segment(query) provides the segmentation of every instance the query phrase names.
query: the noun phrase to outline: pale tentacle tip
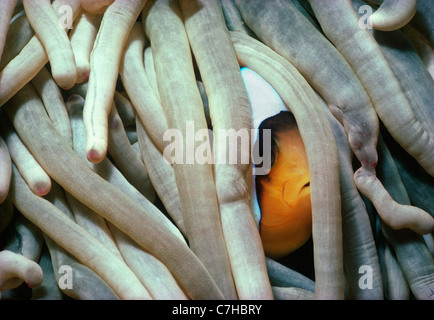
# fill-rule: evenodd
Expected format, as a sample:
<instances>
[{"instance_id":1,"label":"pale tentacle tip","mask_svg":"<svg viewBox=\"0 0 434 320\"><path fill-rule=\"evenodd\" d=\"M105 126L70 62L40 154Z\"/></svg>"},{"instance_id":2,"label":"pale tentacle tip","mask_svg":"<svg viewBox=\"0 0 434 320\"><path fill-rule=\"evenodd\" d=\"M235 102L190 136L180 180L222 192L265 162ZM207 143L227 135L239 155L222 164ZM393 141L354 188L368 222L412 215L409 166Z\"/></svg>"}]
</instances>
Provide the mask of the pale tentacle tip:
<instances>
[{"instance_id":1,"label":"pale tentacle tip","mask_svg":"<svg viewBox=\"0 0 434 320\"><path fill-rule=\"evenodd\" d=\"M32 187L33 192L37 195L40 196L44 196L48 194L50 192L51 188L51 183L41 182L37 183Z\"/></svg>"},{"instance_id":2,"label":"pale tentacle tip","mask_svg":"<svg viewBox=\"0 0 434 320\"><path fill-rule=\"evenodd\" d=\"M38 285L30 283L31 282L25 282L28 287L28 288L32 289L38 287Z\"/></svg>"},{"instance_id":3,"label":"pale tentacle tip","mask_svg":"<svg viewBox=\"0 0 434 320\"><path fill-rule=\"evenodd\" d=\"M37 192L39 196L44 196L49 193L50 189L48 188L39 188L38 187Z\"/></svg>"},{"instance_id":4,"label":"pale tentacle tip","mask_svg":"<svg viewBox=\"0 0 434 320\"><path fill-rule=\"evenodd\" d=\"M105 157L105 153L102 153L95 149L91 149L86 153L86 157L89 162L94 163L96 164L101 162Z\"/></svg>"},{"instance_id":5,"label":"pale tentacle tip","mask_svg":"<svg viewBox=\"0 0 434 320\"><path fill-rule=\"evenodd\" d=\"M42 283L44 279L43 271L39 265L35 263L29 271L26 277L27 279L25 282L28 287L32 289L35 288L39 287Z\"/></svg>"}]
</instances>

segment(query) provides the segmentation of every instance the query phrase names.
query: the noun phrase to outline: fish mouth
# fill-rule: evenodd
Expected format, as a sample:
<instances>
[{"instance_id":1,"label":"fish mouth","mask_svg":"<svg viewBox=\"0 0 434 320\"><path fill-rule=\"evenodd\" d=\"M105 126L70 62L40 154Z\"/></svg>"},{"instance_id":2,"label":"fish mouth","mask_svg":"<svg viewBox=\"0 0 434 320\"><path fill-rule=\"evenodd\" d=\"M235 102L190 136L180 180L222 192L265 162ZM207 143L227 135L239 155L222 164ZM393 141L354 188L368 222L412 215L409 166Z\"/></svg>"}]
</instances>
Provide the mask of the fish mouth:
<instances>
[{"instance_id":1,"label":"fish mouth","mask_svg":"<svg viewBox=\"0 0 434 320\"><path fill-rule=\"evenodd\" d=\"M306 196L310 195L310 173L304 173L295 176L286 181L283 188L283 198L287 206L292 208L297 206L301 199L305 198Z\"/></svg>"}]
</instances>

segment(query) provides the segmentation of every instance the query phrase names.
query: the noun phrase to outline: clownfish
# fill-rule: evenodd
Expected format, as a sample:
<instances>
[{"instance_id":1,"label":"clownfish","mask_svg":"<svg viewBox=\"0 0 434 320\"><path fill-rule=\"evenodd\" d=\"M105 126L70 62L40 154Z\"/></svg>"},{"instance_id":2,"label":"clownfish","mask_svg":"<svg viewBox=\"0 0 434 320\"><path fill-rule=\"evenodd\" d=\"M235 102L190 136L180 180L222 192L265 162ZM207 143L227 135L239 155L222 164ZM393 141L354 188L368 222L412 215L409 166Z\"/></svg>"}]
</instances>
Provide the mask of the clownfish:
<instances>
[{"instance_id":1,"label":"clownfish","mask_svg":"<svg viewBox=\"0 0 434 320\"><path fill-rule=\"evenodd\" d=\"M306 152L294 117L275 91L263 78L253 71L247 68L242 68L241 71L248 95L252 114L252 128L257 131L255 145L259 145L260 154L270 153L271 159L271 167L267 174L255 176L251 186L251 196L254 200L252 204L252 211L257 221L265 255L274 259L285 257L305 244L310 238L312 234L312 216L310 196L310 175ZM271 145L262 143L262 134L265 129L271 130Z\"/></svg>"}]
</instances>

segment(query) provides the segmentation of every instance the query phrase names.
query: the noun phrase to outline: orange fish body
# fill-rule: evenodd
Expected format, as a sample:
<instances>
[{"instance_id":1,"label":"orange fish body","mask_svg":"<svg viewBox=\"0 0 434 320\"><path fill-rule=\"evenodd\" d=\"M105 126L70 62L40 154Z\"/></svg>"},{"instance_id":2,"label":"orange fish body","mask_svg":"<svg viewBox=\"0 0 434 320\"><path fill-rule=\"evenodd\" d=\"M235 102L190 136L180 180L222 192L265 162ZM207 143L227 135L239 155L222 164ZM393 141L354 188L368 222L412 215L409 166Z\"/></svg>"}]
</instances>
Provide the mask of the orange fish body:
<instances>
[{"instance_id":1,"label":"orange fish body","mask_svg":"<svg viewBox=\"0 0 434 320\"><path fill-rule=\"evenodd\" d=\"M251 210L259 229L265 253L268 257L277 259L285 256L299 248L308 241L312 233L312 219L310 197L310 177L306 153L295 119L272 86L258 74L249 68L243 67L241 71L248 95L252 114L252 127L255 131L254 144L265 143L260 136L263 128L271 129L273 140L276 145L274 152L274 162L267 175L254 175L249 183L251 197ZM264 147L263 154L270 152L270 146Z\"/></svg>"},{"instance_id":2,"label":"orange fish body","mask_svg":"<svg viewBox=\"0 0 434 320\"><path fill-rule=\"evenodd\" d=\"M261 211L260 232L264 250L267 256L277 259L285 256L299 248L308 241L312 233L312 220L310 196L310 177L306 153L298 130L295 126L292 128L277 134L278 151L273 165L267 176L257 176L258 200Z\"/></svg>"}]
</instances>

